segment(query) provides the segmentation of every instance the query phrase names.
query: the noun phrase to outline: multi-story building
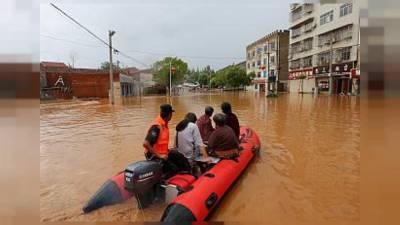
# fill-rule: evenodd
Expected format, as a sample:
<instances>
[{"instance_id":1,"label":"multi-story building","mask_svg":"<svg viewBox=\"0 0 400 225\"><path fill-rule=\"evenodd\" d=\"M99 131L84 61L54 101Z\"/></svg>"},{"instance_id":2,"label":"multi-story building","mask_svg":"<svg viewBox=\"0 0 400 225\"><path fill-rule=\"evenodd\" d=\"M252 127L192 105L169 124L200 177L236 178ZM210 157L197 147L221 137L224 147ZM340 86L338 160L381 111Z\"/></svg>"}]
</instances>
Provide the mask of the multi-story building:
<instances>
[{"instance_id":1,"label":"multi-story building","mask_svg":"<svg viewBox=\"0 0 400 225\"><path fill-rule=\"evenodd\" d=\"M247 89L251 90L259 91L272 90L277 90L281 91L285 90L288 78L288 54L289 34L289 30L277 30L248 45L246 49L246 70L247 74L254 72L256 76L253 80L253 85Z\"/></svg>"},{"instance_id":2,"label":"multi-story building","mask_svg":"<svg viewBox=\"0 0 400 225\"><path fill-rule=\"evenodd\" d=\"M290 7L290 35L289 60L289 92L313 92L317 86L319 91L324 91L336 94L358 93L359 88L359 71L357 75L359 44L359 15L355 1L354 3L336 4L325 4L315 3L293 4Z\"/></svg>"}]
</instances>

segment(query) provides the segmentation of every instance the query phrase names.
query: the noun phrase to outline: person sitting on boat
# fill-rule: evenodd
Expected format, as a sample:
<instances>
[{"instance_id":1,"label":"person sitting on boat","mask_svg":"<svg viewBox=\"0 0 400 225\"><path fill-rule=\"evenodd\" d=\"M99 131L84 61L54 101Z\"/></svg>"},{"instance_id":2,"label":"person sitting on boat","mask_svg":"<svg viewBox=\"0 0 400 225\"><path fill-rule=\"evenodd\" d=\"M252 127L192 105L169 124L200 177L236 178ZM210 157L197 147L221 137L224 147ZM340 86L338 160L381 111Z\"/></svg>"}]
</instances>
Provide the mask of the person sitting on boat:
<instances>
[{"instance_id":1,"label":"person sitting on boat","mask_svg":"<svg viewBox=\"0 0 400 225\"><path fill-rule=\"evenodd\" d=\"M232 108L230 103L226 102L225 102L221 104L221 106L222 112L225 114L226 118L226 125L232 128L238 139L240 135L240 128L239 121L237 117L233 112L232 114Z\"/></svg>"},{"instance_id":2,"label":"person sitting on boat","mask_svg":"<svg viewBox=\"0 0 400 225\"><path fill-rule=\"evenodd\" d=\"M213 126L212 125L211 118L214 111L214 110L211 106L207 106L205 109L205 114L204 114L197 120L196 125L198 126L203 142L206 143L208 142L208 139L212 132L215 130Z\"/></svg>"},{"instance_id":3,"label":"person sitting on boat","mask_svg":"<svg viewBox=\"0 0 400 225\"><path fill-rule=\"evenodd\" d=\"M210 136L208 140L208 151L210 155L215 156L221 158L236 158L239 154L239 141L237 136L234 132L232 128L226 125L226 115L219 113L214 115L213 119L216 125L216 129Z\"/></svg>"},{"instance_id":4,"label":"person sitting on boat","mask_svg":"<svg viewBox=\"0 0 400 225\"><path fill-rule=\"evenodd\" d=\"M145 155L147 160L161 160L163 163L163 172L169 176L176 174L179 170L176 161L177 161L175 155L171 155L168 147L169 145L169 132L168 123L171 119L174 111L171 105L167 104L160 105L160 113L154 121L151 126L144 141L143 146L145 149Z\"/></svg>"},{"instance_id":5,"label":"person sitting on boat","mask_svg":"<svg viewBox=\"0 0 400 225\"><path fill-rule=\"evenodd\" d=\"M194 113L189 112L182 121L177 124L176 128L176 132L175 145L179 153L181 153L187 159L192 169L195 165L195 161L201 154L205 159L208 155L205 149L205 145L204 145L201 137L200 132L196 124L197 118Z\"/></svg>"}]
</instances>

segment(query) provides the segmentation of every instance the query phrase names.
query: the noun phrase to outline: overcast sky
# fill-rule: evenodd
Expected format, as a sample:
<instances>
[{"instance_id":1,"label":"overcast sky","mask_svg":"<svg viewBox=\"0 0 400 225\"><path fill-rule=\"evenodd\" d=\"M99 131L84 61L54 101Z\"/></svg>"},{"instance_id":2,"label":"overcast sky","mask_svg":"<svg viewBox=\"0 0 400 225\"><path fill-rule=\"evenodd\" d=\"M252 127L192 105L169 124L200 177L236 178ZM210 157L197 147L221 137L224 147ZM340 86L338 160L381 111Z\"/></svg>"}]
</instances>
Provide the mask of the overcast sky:
<instances>
[{"instance_id":1,"label":"overcast sky","mask_svg":"<svg viewBox=\"0 0 400 225\"><path fill-rule=\"evenodd\" d=\"M108 51L107 47L62 15L49 4L51 1L103 39L108 41L108 30L112 29L116 31L113 41L115 47L141 62L136 62L121 55L115 55L115 60L119 60L123 66L132 66L143 68L166 56L178 56L188 63L191 68L202 67L210 65L217 70L227 65L245 60L245 47L252 42L277 29L287 29L288 24L290 0L269 1L261 0L176 0L161 1L149 0L112 1L98 0L94 1L74 0L64 0L52 1L42 0L40 7L40 61L60 61L71 63L71 54L75 57L75 67L98 68L101 62L108 60Z\"/></svg>"}]
</instances>

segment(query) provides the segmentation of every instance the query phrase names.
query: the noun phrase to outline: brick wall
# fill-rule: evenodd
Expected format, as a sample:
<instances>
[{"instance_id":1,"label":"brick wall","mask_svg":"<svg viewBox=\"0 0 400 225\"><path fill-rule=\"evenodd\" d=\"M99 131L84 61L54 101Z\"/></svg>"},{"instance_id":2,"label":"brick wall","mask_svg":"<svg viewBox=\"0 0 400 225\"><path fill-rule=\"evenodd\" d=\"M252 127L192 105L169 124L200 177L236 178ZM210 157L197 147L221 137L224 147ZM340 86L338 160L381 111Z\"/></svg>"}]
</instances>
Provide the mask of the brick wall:
<instances>
[{"instance_id":1,"label":"brick wall","mask_svg":"<svg viewBox=\"0 0 400 225\"><path fill-rule=\"evenodd\" d=\"M64 93L63 95L55 94L57 98L70 98L74 97L81 98L90 98L94 97L101 98L108 98L109 80L109 73L96 73L58 72L51 72L46 74L47 86L49 88L55 87L55 84L60 76L62 77L65 85L69 90L67 95ZM114 74L115 80L119 79L119 74Z\"/></svg>"}]
</instances>

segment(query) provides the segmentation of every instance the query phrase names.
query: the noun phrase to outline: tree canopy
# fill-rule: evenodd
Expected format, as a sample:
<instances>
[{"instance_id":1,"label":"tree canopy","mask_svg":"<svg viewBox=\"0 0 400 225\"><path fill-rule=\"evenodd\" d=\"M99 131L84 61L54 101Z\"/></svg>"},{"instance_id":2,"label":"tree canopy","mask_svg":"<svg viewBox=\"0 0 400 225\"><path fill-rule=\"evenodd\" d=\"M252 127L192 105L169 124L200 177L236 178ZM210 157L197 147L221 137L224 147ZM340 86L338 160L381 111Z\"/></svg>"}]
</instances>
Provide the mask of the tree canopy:
<instances>
[{"instance_id":1,"label":"tree canopy","mask_svg":"<svg viewBox=\"0 0 400 225\"><path fill-rule=\"evenodd\" d=\"M187 63L180 59L175 57L174 58L170 57L167 57L162 60L158 61L153 64L153 81L160 85L164 85L165 86L169 84L170 62L171 64L173 69L172 70L172 77L171 75L172 84L178 84L182 82L187 74L189 72Z\"/></svg>"},{"instance_id":2,"label":"tree canopy","mask_svg":"<svg viewBox=\"0 0 400 225\"><path fill-rule=\"evenodd\" d=\"M110 68L110 62L106 61L102 63L101 64L100 69L103 70L108 71ZM117 65L113 63L113 71L115 71L119 69Z\"/></svg>"},{"instance_id":3,"label":"tree canopy","mask_svg":"<svg viewBox=\"0 0 400 225\"><path fill-rule=\"evenodd\" d=\"M242 86L246 86L250 84L252 79L254 78L255 74L246 74L246 70L236 65L232 65L222 70L218 71L214 77L212 79L212 85L215 86L226 86L236 88Z\"/></svg>"},{"instance_id":4,"label":"tree canopy","mask_svg":"<svg viewBox=\"0 0 400 225\"><path fill-rule=\"evenodd\" d=\"M210 79L211 76L212 78L215 74L215 71L211 69L210 65L205 67L199 70L198 68L195 70L191 70L186 78L186 81L189 82L194 83L198 82L201 85L209 85Z\"/></svg>"}]
</instances>

